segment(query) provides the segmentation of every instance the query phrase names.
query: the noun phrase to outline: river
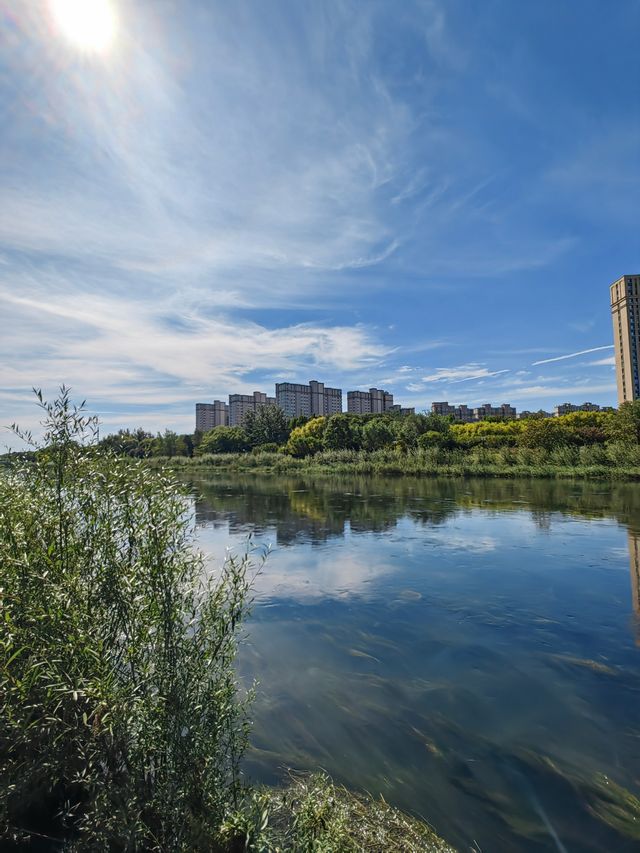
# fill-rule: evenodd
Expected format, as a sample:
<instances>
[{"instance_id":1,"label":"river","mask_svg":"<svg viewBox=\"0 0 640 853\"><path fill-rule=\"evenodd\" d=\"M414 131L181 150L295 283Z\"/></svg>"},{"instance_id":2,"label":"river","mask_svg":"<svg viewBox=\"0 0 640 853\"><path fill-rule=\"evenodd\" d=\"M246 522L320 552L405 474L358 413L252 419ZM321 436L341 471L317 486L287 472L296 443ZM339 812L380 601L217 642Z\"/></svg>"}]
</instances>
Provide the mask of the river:
<instances>
[{"instance_id":1,"label":"river","mask_svg":"<svg viewBox=\"0 0 640 853\"><path fill-rule=\"evenodd\" d=\"M255 545L272 549L254 587L255 604L239 660L241 677L259 681L246 771L252 780L281 782L284 768L324 768L345 785L383 795L387 801L425 817L444 837L463 851L628 851L640 849L640 811L635 814L640 787L640 485L605 483L357 477L272 476L260 474L191 479L200 544L215 567L229 547L240 554L250 534Z\"/></svg>"}]
</instances>

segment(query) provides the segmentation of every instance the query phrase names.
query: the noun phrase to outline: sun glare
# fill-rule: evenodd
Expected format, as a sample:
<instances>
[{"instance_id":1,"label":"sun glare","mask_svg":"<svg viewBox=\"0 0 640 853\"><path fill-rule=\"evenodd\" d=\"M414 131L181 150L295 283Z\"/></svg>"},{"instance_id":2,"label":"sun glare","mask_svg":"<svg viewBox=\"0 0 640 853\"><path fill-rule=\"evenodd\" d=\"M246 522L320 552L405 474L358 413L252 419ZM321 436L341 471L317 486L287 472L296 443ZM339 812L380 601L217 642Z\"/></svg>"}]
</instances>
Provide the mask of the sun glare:
<instances>
[{"instance_id":1,"label":"sun glare","mask_svg":"<svg viewBox=\"0 0 640 853\"><path fill-rule=\"evenodd\" d=\"M61 34L77 48L85 52L96 53L104 53L109 49L116 35L117 23L115 11L110 0L49 0L54 21Z\"/></svg>"}]
</instances>

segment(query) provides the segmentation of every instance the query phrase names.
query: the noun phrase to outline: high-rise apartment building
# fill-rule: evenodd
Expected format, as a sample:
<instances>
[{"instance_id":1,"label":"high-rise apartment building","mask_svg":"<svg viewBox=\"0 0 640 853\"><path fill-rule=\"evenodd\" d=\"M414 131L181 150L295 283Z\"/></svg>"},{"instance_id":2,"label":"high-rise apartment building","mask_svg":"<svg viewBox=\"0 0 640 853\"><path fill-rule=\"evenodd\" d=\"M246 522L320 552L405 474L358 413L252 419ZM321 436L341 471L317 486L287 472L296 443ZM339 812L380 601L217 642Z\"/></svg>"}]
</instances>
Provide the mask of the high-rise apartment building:
<instances>
[{"instance_id":1,"label":"high-rise apartment building","mask_svg":"<svg viewBox=\"0 0 640 853\"><path fill-rule=\"evenodd\" d=\"M333 415L342 411L342 389L326 387L323 383L313 380L308 385L293 383L276 383L276 403L282 410L288 418L300 416L311 417Z\"/></svg>"},{"instance_id":2,"label":"high-rise apartment building","mask_svg":"<svg viewBox=\"0 0 640 853\"><path fill-rule=\"evenodd\" d=\"M216 399L212 404L204 403L196 403L196 432L206 432L218 426L226 426L229 422L229 408L227 404Z\"/></svg>"},{"instance_id":3,"label":"high-rise apartment building","mask_svg":"<svg viewBox=\"0 0 640 853\"><path fill-rule=\"evenodd\" d=\"M610 296L614 338L616 374L619 404L640 398L640 379L638 362L640 349L640 275L624 275L610 286Z\"/></svg>"},{"instance_id":4,"label":"high-rise apartment building","mask_svg":"<svg viewBox=\"0 0 640 853\"><path fill-rule=\"evenodd\" d=\"M362 414L379 413L383 413L392 409L393 405L393 395L386 391L375 388L370 388L369 391L351 391L347 392L347 411L351 413Z\"/></svg>"},{"instance_id":5,"label":"high-rise apartment building","mask_svg":"<svg viewBox=\"0 0 640 853\"><path fill-rule=\"evenodd\" d=\"M255 391L252 395L234 394L229 395L229 426L242 426L244 419L248 412L255 411L264 406L276 406L276 399L273 397L269 397L266 393Z\"/></svg>"}]
</instances>

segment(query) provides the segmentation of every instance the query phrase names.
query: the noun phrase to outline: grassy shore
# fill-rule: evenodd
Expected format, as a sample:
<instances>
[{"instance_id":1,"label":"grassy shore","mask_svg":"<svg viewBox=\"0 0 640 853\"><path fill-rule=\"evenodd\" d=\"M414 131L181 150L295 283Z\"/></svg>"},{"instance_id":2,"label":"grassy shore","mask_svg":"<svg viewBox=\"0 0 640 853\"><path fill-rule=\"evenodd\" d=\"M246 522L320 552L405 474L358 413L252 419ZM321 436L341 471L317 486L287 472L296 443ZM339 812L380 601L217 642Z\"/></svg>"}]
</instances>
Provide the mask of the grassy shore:
<instances>
[{"instance_id":1,"label":"grassy shore","mask_svg":"<svg viewBox=\"0 0 640 853\"><path fill-rule=\"evenodd\" d=\"M455 853L454 849L434 832L427 823L391 806L382 798L375 798L365 793L356 793L336 784L323 772L311 774L290 773L289 785L282 788L267 787L253 791L236 814L229 817L223 829L232 845L239 840L243 846L229 848L274 853L289 851L293 853L311 853L316 850L325 853L387 853L392 850L407 853Z\"/></svg>"},{"instance_id":2,"label":"grassy shore","mask_svg":"<svg viewBox=\"0 0 640 853\"><path fill-rule=\"evenodd\" d=\"M296 458L280 453L209 454L191 458L181 457L158 457L148 461L151 465L169 466L177 469L215 471L261 471L279 473L311 472L315 474L383 474L396 476L445 477L477 477L575 479L634 481L640 480L640 453L637 447L622 448L616 445L612 448L596 447L567 447L554 450L512 448L490 449L484 448L444 450L435 448L410 452L384 450L371 452L359 451L325 451L312 456Z\"/></svg>"}]
</instances>

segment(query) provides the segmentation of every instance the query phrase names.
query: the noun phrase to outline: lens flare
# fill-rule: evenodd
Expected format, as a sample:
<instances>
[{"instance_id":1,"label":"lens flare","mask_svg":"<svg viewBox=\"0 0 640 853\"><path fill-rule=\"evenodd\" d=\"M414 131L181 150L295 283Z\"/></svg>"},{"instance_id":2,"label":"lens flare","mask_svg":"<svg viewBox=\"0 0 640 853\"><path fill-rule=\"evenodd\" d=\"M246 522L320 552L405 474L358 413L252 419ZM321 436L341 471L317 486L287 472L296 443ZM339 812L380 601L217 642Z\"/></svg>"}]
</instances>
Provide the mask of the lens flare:
<instances>
[{"instance_id":1,"label":"lens flare","mask_svg":"<svg viewBox=\"0 0 640 853\"><path fill-rule=\"evenodd\" d=\"M88 53L104 53L108 51L115 38L117 27L116 13L110 0L50 0L50 7L54 22L60 34L78 49Z\"/></svg>"}]
</instances>

